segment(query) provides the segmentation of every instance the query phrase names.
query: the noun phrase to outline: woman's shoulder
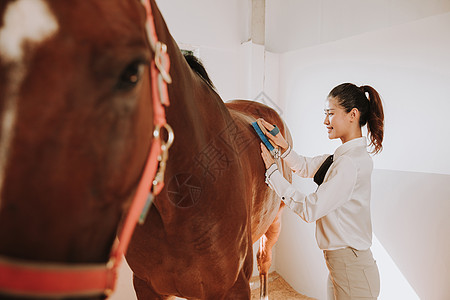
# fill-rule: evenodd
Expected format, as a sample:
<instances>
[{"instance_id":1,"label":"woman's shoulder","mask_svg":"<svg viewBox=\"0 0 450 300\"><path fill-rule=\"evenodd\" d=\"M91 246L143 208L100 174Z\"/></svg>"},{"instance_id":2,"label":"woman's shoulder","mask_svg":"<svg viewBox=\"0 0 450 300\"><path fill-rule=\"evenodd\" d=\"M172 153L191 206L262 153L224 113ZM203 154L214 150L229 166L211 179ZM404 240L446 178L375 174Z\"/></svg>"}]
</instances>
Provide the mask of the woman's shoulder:
<instances>
[{"instance_id":1,"label":"woman's shoulder","mask_svg":"<svg viewBox=\"0 0 450 300\"><path fill-rule=\"evenodd\" d=\"M338 159L342 160L342 164L348 165L352 165L357 169L359 170L364 169L368 169L372 170L373 166L373 160L370 154L368 153L366 148L361 147L357 147L352 149L339 157Z\"/></svg>"}]
</instances>

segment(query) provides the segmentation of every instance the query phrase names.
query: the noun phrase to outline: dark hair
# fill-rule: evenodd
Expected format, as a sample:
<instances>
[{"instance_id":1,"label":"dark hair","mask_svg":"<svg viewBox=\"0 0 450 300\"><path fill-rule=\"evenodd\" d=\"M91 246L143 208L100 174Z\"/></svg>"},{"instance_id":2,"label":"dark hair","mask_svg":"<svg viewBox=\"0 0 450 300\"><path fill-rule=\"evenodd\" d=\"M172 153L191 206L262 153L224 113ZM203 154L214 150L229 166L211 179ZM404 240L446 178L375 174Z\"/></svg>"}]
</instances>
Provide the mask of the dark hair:
<instances>
[{"instance_id":1,"label":"dark hair","mask_svg":"<svg viewBox=\"0 0 450 300\"><path fill-rule=\"evenodd\" d=\"M216 89L205 68L203 64L200 59L195 56L191 51L186 51L182 50L183 55L185 59L189 65L192 70L201 78L214 90L216 90Z\"/></svg>"},{"instance_id":2,"label":"dark hair","mask_svg":"<svg viewBox=\"0 0 450 300\"><path fill-rule=\"evenodd\" d=\"M345 109L348 114L353 108L357 108L360 113L359 125L361 127L367 124L368 134L370 141L370 145L374 147L372 153L377 154L383 149L382 144L384 132L384 115L381 98L377 91L373 87L366 85L358 87L351 83L343 83L332 89L328 96L336 99L339 105ZM366 95L367 92L368 98Z\"/></svg>"}]
</instances>

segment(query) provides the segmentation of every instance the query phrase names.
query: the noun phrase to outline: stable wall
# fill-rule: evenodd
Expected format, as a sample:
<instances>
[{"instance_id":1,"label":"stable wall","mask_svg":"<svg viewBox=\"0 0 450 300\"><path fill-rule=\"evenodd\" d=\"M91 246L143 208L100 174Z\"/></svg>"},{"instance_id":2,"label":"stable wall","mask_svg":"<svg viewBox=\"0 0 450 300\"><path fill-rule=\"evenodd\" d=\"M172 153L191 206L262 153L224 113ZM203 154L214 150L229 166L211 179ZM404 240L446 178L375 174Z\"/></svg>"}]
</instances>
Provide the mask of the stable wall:
<instances>
[{"instance_id":1,"label":"stable wall","mask_svg":"<svg viewBox=\"0 0 450 300\"><path fill-rule=\"evenodd\" d=\"M284 118L291 130L297 152L311 156L324 153L332 153L341 142L328 140L323 123L323 109L326 96L333 87L344 82L352 82L358 85L369 84L376 88L383 98L385 113L385 136L383 152L374 157L374 171L372 181L372 211L375 239L379 244L373 252L380 268L382 289L380 299L414 299L439 300L447 298L450 293L450 257L449 253L450 219L447 215L450 210L450 158L448 154L448 112L450 108L450 16L448 13L385 29L280 55L279 98L285 110ZM297 291L319 299L326 299L325 288L327 272L322 254L315 243L314 224L307 224L289 211L284 214L282 232L277 248L276 264L277 270ZM313 192L315 187L310 181L296 178L295 184L305 191ZM399 268L398 276L389 271L393 265ZM383 250L389 255L382 255ZM401 273L407 281L401 278Z\"/></svg>"}]
</instances>

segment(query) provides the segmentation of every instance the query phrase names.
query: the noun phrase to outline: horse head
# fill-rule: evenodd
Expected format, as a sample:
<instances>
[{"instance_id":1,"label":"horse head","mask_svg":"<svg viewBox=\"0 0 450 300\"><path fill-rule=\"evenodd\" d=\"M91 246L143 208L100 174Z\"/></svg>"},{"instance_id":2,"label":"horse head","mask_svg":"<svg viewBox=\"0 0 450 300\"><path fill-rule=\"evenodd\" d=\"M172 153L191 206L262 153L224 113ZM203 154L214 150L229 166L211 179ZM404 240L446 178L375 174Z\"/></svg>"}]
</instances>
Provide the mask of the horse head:
<instances>
[{"instance_id":1,"label":"horse head","mask_svg":"<svg viewBox=\"0 0 450 300\"><path fill-rule=\"evenodd\" d=\"M0 3L0 259L11 258L27 263L86 264L107 262L122 214L127 208L139 182L152 141L153 113L149 73L149 63L152 58L146 28L146 12L139 0L108 0L79 0L69 2L54 0L7 0Z\"/></svg>"}]
</instances>

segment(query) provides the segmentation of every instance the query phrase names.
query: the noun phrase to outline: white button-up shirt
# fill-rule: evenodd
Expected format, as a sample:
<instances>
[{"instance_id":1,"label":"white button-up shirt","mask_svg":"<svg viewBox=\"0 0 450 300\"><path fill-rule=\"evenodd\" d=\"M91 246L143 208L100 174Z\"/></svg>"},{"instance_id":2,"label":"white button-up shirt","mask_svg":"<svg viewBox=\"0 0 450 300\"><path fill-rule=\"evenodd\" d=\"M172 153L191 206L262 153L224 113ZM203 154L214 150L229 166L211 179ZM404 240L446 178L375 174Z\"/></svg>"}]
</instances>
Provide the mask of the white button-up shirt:
<instances>
[{"instance_id":1,"label":"white button-up shirt","mask_svg":"<svg viewBox=\"0 0 450 300\"><path fill-rule=\"evenodd\" d=\"M266 172L266 182L282 199L286 205L307 222L316 222L316 238L319 248L323 250L334 250L349 247L359 250L365 250L371 247L372 241L372 229L370 211L371 185L371 176L373 168L372 158L367 151L367 140L363 137L346 142L336 149L332 164L326 174L323 182L314 193L307 195L297 190L283 177L274 163ZM300 176L312 178L328 155L311 158L301 156L289 148L282 157L291 169Z\"/></svg>"}]
</instances>

